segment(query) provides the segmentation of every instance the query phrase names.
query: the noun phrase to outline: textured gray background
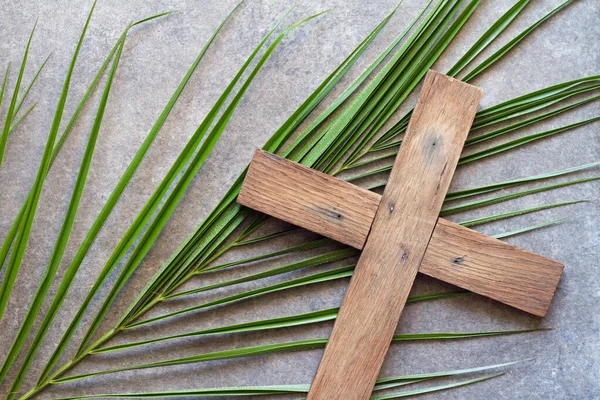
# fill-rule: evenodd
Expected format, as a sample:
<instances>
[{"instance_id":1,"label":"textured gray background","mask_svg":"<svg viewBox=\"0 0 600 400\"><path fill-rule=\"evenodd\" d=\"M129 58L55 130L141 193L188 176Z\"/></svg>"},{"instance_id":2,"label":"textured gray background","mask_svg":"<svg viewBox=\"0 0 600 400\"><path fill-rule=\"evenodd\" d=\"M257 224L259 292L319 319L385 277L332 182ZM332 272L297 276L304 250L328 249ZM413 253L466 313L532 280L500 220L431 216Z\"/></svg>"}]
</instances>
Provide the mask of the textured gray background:
<instances>
[{"instance_id":1,"label":"textured gray background","mask_svg":"<svg viewBox=\"0 0 600 400\"><path fill-rule=\"evenodd\" d=\"M413 305L404 310L399 332L459 331L551 327L551 332L463 341L395 344L388 355L381 375L396 375L467 367L535 357L535 361L510 369L504 377L458 390L430 395L423 398L600 399L600 292L598 183L590 183L536 195L458 216L459 220L563 200L589 199L593 202L517 218L479 228L486 233L500 232L567 215L576 217L568 223L508 239L512 243L567 264L548 318L540 319L477 296ZM104 0L98 5L76 69L66 113L68 117L105 55L129 20L176 8L182 12L135 30L128 41L107 109L82 204L65 257L69 261L103 203L193 59L225 15L234 5L236 0L193 0L132 1ZM216 204L255 151L316 86L395 5L395 0L368 2L356 0L304 1L292 14L289 21L332 7L333 11L293 33L268 62L248 92L204 169L200 172L152 251L117 301L116 310L122 310L168 256ZM212 104L260 38L293 2L280 0L252 1L243 6L211 48L88 256L26 382L31 383L118 240ZM4 1L0 10L0 49L2 69L8 60L17 65L34 18L40 17L25 81L53 48L54 54L30 96L39 106L9 140L4 166L0 170L0 239L4 236L33 181L69 60L91 1L12 1ZM484 107L548 85L599 73L600 12L597 0L580 0L539 29L490 70L473 82L485 90ZM310 383L322 351L314 350L162 369L142 370L65 385L42 394L40 399L74 394L260 384ZM28 250L4 320L0 324L0 356L4 357L35 289L60 227L98 99L95 95L50 173L41 201ZM452 188L467 188L599 160L598 122L488 160L459 168ZM206 312L136 334L142 337L309 311L339 305L347 282L336 282L277 294ZM309 327L188 341L128 353L127 357L97 357L77 368L78 372L281 340L324 337L332 327L326 323ZM513 1L484 1L435 68L444 72ZM355 76L418 13L425 0L407 0L385 30L349 76ZM558 0L533 2L493 47L493 51L557 4ZM600 108L597 102L511 135L516 137L599 115ZM448 286L419 276L414 293L431 293ZM213 279L241 274L236 270ZM240 289L235 286L220 293L232 293ZM253 282L242 287L259 286L265 282Z\"/></svg>"}]
</instances>

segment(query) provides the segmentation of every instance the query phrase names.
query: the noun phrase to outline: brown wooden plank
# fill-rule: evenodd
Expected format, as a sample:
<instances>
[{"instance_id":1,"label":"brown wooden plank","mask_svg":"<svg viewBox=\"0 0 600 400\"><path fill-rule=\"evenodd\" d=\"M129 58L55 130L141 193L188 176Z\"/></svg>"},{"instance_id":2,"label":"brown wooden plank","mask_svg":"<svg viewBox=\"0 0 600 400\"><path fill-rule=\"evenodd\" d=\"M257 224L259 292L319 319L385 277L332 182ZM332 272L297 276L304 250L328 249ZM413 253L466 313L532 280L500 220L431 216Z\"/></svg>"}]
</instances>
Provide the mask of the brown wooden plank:
<instances>
[{"instance_id":1,"label":"brown wooden plank","mask_svg":"<svg viewBox=\"0 0 600 400\"><path fill-rule=\"evenodd\" d=\"M519 248L440 218L420 267L419 272L499 301L538 316L545 316L563 271L564 265L542 256Z\"/></svg>"},{"instance_id":2,"label":"brown wooden plank","mask_svg":"<svg viewBox=\"0 0 600 400\"><path fill-rule=\"evenodd\" d=\"M380 201L381 196L368 190L363 189L320 172L260 150L257 150L250 165L237 200L241 204L298 226L302 227L358 249L362 249Z\"/></svg>"},{"instance_id":3,"label":"brown wooden plank","mask_svg":"<svg viewBox=\"0 0 600 400\"><path fill-rule=\"evenodd\" d=\"M308 399L369 399L401 314L431 237L447 191L482 94L481 90L436 72L428 71L402 145L394 165L360 258L350 283L320 364L308 395Z\"/></svg>"},{"instance_id":4,"label":"brown wooden plank","mask_svg":"<svg viewBox=\"0 0 600 400\"><path fill-rule=\"evenodd\" d=\"M258 149L252 161L238 201L242 204L359 249L362 249L381 199L380 195ZM440 218L419 269L420 272L493 299L538 316L545 316L563 270L563 265L550 259L527 251Z\"/></svg>"}]
</instances>

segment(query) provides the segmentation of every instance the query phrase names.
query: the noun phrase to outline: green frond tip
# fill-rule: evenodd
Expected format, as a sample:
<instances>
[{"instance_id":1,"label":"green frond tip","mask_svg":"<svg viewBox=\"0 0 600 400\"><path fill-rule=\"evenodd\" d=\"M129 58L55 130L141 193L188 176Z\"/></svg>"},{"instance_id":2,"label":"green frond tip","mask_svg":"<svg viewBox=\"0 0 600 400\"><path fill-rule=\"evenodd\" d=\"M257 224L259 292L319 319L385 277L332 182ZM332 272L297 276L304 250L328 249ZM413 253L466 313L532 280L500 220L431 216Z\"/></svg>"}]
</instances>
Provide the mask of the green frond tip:
<instances>
[{"instance_id":1,"label":"green frond tip","mask_svg":"<svg viewBox=\"0 0 600 400\"><path fill-rule=\"evenodd\" d=\"M440 391L444 390L451 389L476 383L495 378L503 375L505 373L498 373L494 374L488 375L485 376L448 384L437 386L421 389L417 389L413 390L371 397L371 400L383 400L394 399L418 395Z\"/></svg>"},{"instance_id":2,"label":"green frond tip","mask_svg":"<svg viewBox=\"0 0 600 400\"><path fill-rule=\"evenodd\" d=\"M600 95L594 95L577 102L543 114L521 121L511 125L505 126L499 129L494 130L484 134L467 139L465 143L465 147L486 141L514 131L533 124L556 116L585 104L592 102L600 98ZM591 90L600 88L600 85L595 85L583 90Z\"/></svg>"},{"instance_id":3,"label":"green frond tip","mask_svg":"<svg viewBox=\"0 0 600 400\"><path fill-rule=\"evenodd\" d=\"M470 64L470 62L474 59L508 27L531 0L520 0L513 6L496 21L455 64L446 74L450 76L455 76L466 67Z\"/></svg>"},{"instance_id":4,"label":"green frond tip","mask_svg":"<svg viewBox=\"0 0 600 400\"><path fill-rule=\"evenodd\" d=\"M476 115L473 125L472 130L484 127L494 123L533 112L554 104L595 87L600 83L600 75L594 75L564 82L537 90L515 98L506 101L480 111Z\"/></svg>"},{"instance_id":5,"label":"green frond tip","mask_svg":"<svg viewBox=\"0 0 600 400\"><path fill-rule=\"evenodd\" d=\"M16 112L18 98L21 84L26 66L31 43L37 24L37 19L28 38L28 39L21 63L20 69L7 112L3 128L0 134L0 167L2 164L8 138ZM0 298L0 320L4 310L4 306ZM8 67L7 69L4 82L2 92L4 92L6 82L6 78L8 75Z\"/></svg>"},{"instance_id":6,"label":"green frond tip","mask_svg":"<svg viewBox=\"0 0 600 400\"><path fill-rule=\"evenodd\" d=\"M1 108L3 101L5 91L7 83L7 80L10 73L10 62L9 62L5 71L5 75L3 81L0 91L0 108Z\"/></svg>"},{"instance_id":7,"label":"green frond tip","mask_svg":"<svg viewBox=\"0 0 600 400\"><path fill-rule=\"evenodd\" d=\"M580 203L589 202L589 200L576 200L572 201L561 202L528 208L495 215L461 222L459 224L466 227L470 227L497 221L517 216L519 216L544 210L576 204Z\"/></svg>"},{"instance_id":8,"label":"green frond tip","mask_svg":"<svg viewBox=\"0 0 600 400\"><path fill-rule=\"evenodd\" d=\"M529 226L515 230L496 234L491 236L497 239L501 239L517 235L546 227L556 225L568 220L568 218L563 218L559 219L556 219L537 224Z\"/></svg>"},{"instance_id":9,"label":"green frond tip","mask_svg":"<svg viewBox=\"0 0 600 400\"><path fill-rule=\"evenodd\" d=\"M291 128L298 128L299 120L291 127L290 120L301 110L304 114L302 118L306 118L306 112L313 110L319 103L333 88L389 22L397 9L396 8L384 18L346 59L317 89L276 133L266 144L262 149L274 152L278 150L282 143L289 138L292 132ZM299 160L303 158L315 143L314 133L331 115L338 108L353 94L392 51L416 21L418 17L402 34L397 37L357 79L323 112L283 151L282 156L294 160ZM273 146L273 141L278 141L277 146ZM284 129L288 132L282 135ZM311 108L307 109L309 104Z\"/></svg>"},{"instance_id":10,"label":"green frond tip","mask_svg":"<svg viewBox=\"0 0 600 400\"><path fill-rule=\"evenodd\" d=\"M16 116L20 110L30 91L34 84L37 80L42 71L52 55L52 51L44 61L39 68L24 92L24 93L15 109L14 114ZM13 129L12 127L11 130Z\"/></svg>"},{"instance_id":11,"label":"green frond tip","mask_svg":"<svg viewBox=\"0 0 600 400\"><path fill-rule=\"evenodd\" d=\"M38 102L36 102L30 106L13 124L11 128L10 127L9 136L10 136L23 121L31 112L36 106Z\"/></svg>"},{"instance_id":12,"label":"green frond tip","mask_svg":"<svg viewBox=\"0 0 600 400\"><path fill-rule=\"evenodd\" d=\"M168 11L157 14L140 20L136 21L131 24L131 28L132 27L143 24L152 20L162 17L177 13L180 11L178 10L171 10L173 11Z\"/></svg>"},{"instance_id":13,"label":"green frond tip","mask_svg":"<svg viewBox=\"0 0 600 400\"><path fill-rule=\"evenodd\" d=\"M468 82L480 74L501 58L526 37L538 27L553 16L573 2L573 0L567 0L552 10L540 19L526 29L510 41L462 78L463 82Z\"/></svg>"}]
</instances>

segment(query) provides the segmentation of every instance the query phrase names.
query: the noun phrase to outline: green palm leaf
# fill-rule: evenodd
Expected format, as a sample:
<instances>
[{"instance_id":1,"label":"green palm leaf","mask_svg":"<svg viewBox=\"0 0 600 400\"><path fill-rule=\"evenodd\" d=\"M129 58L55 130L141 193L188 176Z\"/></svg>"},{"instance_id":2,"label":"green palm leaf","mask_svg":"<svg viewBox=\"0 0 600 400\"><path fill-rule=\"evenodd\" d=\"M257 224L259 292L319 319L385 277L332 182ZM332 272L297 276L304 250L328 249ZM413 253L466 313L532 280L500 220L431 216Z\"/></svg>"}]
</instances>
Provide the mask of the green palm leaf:
<instances>
[{"instance_id":1,"label":"green palm leaf","mask_svg":"<svg viewBox=\"0 0 600 400\"><path fill-rule=\"evenodd\" d=\"M123 48L126 31L121 38L120 45L116 53L98 109L81 164L72 195L61 229L49 262L40 284L25 318L0 372L0 382L4 379L20 351L37 317L43 302L53 281L64 254L78 209L93 155L113 80L116 72ZM45 318L44 323L38 332L11 388L8 399L14 398L20 387L36 352L40 345L53 318ZM47 315L54 316L57 312L55 304L55 310L51 307Z\"/></svg>"},{"instance_id":2,"label":"green palm leaf","mask_svg":"<svg viewBox=\"0 0 600 400\"><path fill-rule=\"evenodd\" d=\"M490 27L458 61L455 64L446 74L454 77L464 69L471 62L506 29L525 7L529 2L529 0L520 0L505 13L496 21Z\"/></svg>"},{"instance_id":3,"label":"green palm leaf","mask_svg":"<svg viewBox=\"0 0 600 400\"><path fill-rule=\"evenodd\" d=\"M470 227L474 226L488 223L511 217L523 215L549 209L585 202L589 202L586 200L576 200L572 201L561 202L539 206L528 208L518 210L499 214L465 221L459 222L463 226Z\"/></svg>"},{"instance_id":4,"label":"green palm leaf","mask_svg":"<svg viewBox=\"0 0 600 400\"><path fill-rule=\"evenodd\" d=\"M140 164L177 101L210 45L214 40L217 34L235 10L235 8L221 24L208 42L203 48L175 91L124 173L106 202L83 241L69 267L62 281L52 307L55 314L66 295L77 272L93 243ZM57 362L73 335L90 303L110 271L106 267L100 274L96 282L90 290L70 324L43 371L39 381L45 379ZM134 26L168 14L170 13L162 13L136 22Z\"/></svg>"},{"instance_id":5,"label":"green palm leaf","mask_svg":"<svg viewBox=\"0 0 600 400\"><path fill-rule=\"evenodd\" d=\"M136 248L126 267L122 273L88 331L80 347L80 354L76 357L82 357L84 347L94 334L112 302L127 279L139 264L160 231L164 225L194 176L202 165L215 144L252 80L275 49L288 32L307 21L321 14L317 14L290 26L283 31L268 48L239 91L218 121L196 155L155 219ZM217 114L219 110L237 82L256 54L273 32L273 29L259 45L229 87L200 127L168 175L166 179L142 212L128 233L134 238L159 204L159 201L175 178L187 163ZM38 384L28 395L34 394L47 384L46 379L52 367L51 365L60 353L55 352L55 356L47 366ZM112 257L100 278L104 279L120 257ZM116 250L125 249L128 246L120 246ZM69 338L63 341L59 346L68 342ZM98 288L103 283L99 281Z\"/></svg>"},{"instance_id":6,"label":"green palm leaf","mask_svg":"<svg viewBox=\"0 0 600 400\"><path fill-rule=\"evenodd\" d=\"M544 138L550 137L563 132L591 123L600 119L600 116L589 118L589 119L557 128L542 132L530 135L514 140L471 154L461 157L459 161L459 165L469 163L479 159L504 152Z\"/></svg>"},{"instance_id":7,"label":"green palm leaf","mask_svg":"<svg viewBox=\"0 0 600 400\"><path fill-rule=\"evenodd\" d=\"M108 65L118 46L118 42L109 53L92 82L81 99L74 113L54 147L50 159L50 167L52 166L83 109L90 97L95 87L99 81L104 71ZM23 221L30 199L33 194L33 187L25 200L17 216L13 222L6 236L0 251L0 270L4 265L12 245L18 232L18 230Z\"/></svg>"},{"instance_id":8,"label":"green palm leaf","mask_svg":"<svg viewBox=\"0 0 600 400\"><path fill-rule=\"evenodd\" d=\"M38 69L31 81L24 92L15 109L14 114L15 115L17 115L26 99L31 89L35 83L39 76L42 71L49 60L52 54L52 52L43 62L39 68Z\"/></svg>"},{"instance_id":9,"label":"green palm leaf","mask_svg":"<svg viewBox=\"0 0 600 400\"><path fill-rule=\"evenodd\" d=\"M5 88L6 90L7 81L10 71L10 63L8 63L7 66L5 73L5 74L2 85L0 89L0 108L1 106L4 98Z\"/></svg>"},{"instance_id":10,"label":"green palm leaf","mask_svg":"<svg viewBox=\"0 0 600 400\"><path fill-rule=\"evenodd\" d=\"M598 99L600 95L595 95L575 103L558 109L517 123L512 125L489 132L469 139L465 142L465 146L473 145L505 134L521 128L561 114L565 112Z\"/></svg>"},{"instance_id":11,"label":"green palm leaf","mask_svg":"<svg viewBox=\"0 0 600 400\"><path fill-rule=\"evenodd\" d=\"M307 393L311 385L295 385L260 386L201 389L180 391L121 394L107 394L78 397L78 399L95 398L156 398L185 397L194 396L198 397L213 396L247 396L283 394L296 393ZM530 360L524 360L505 363L465 369L413 375L381 378L377 379L374 390L378 391L437 378L441 378L457 376L485 371L511 366Z\"/></svg>"},{"instance_id":12,"label":"green palm leaf","mask_svg":"<svg viewBox=\"0 0 600 400\"><path fill-rule=\"evenodd\" d=\"M238 180L233 189L229 192L224 200L210 216L196 233L190 237L173 259L168 262L142 294L138 298L135 304L128 311L128 315L122 320L132 320L143 313L143 311L153 306L157 301L153 299L148 293L152 292L156 293L157 288L161 285L166 285L166 291L171 292L180 282L184 281L185 272L174 273L177 263L184 268L180 271L185 271L186 267L194 265L194 271L198 270L199 266L203 265L205 261L210 259L216 248L222 242L222 238L227 236L231 230L231 224L235 222L243 219L241 210L230 202L234 197L240 181ZM208 234L204 243L212 243L212 246L204 247L201 245L194 253L192 242L204 234ZM225 221L211 229L211 224L218 220L218 216L226 216Z\"/></svg>"},{"instance_id":13,"label":"green palm leaf","mask_svg":"<svg viewBox=\"0 0 600 400\"><path fill-rule=\"evenodd\" d=\"M202 336L221 334L239 333L306 325L309 324L333 320L337 317L339 307L310 312L283 317L260 320L246 323L236 324L220 327L167 336L136 342L130 342L113 346L101 347L91 352L91 354L98 354L119 351L152 344L184 338ZM449 298L467 294L470 292L459 291L461 292L447 292L429 295L413 296L409 296L407 300L408 304L424 301ZM432 339L426 334L419 334L415 337L414 335L401 335L408 340ZM123 328L126 330L135 328L135 326Z\"/></svg>"},{"instance_id":14,"label":"green palm leaf","mask_svg":"<svg viewBox=\"0 0 600 400\"><path fill-rule=\"evenodd\" d=\"M317 14L291 26L283 31L268 48L250 75L214 127L171 194L160 212L146 232L137 246L110 293L87 332L78 351L78 356L82 353L96 331L122 286L140 263L162 229L193 178L203 164L220 136L249 85L271 54L287 33L301 24L321 14ZM146 222L158 205L158 201L166 192L169 186L182 170L211 124L217 113L237 81L254 56L274 31L274 29L266 36L232 82L196 132L170 171L157 190L128 231L130 245L134 238L140 233ZM120 260L128 246L119 246L118 250L123 249L117 257L110 257L116 267L116 261ZM123 238L120 244L125 242Z\"/></svg>"},{"instance_id":15,"label":"green palm leaf","mask_svg":"<svg viewBox=\"0 0 600 400\"><path fill-rule=\"evenodd\" d=\"M588 119L564 126L530 135L517 139L474 153L462 156L459 160L458 165L465 164L508 151L533 142L565 132L596 121L600 118L599 116ZM366 164L370 164L374 161L387 160L385 165L372 170L345 178L344 180L351 182L367 178L386 172L391 171L393 164L395 154L391 154L374 160L369 160Z\"/></svg>"},{"instance_id":16,"label":"green palm leaf","mask_svg":"<svg viewBox=\"0 0 600 400\"><path fill-rule=\"evenodd\" d=\"M46 175L49 168L52 152L62 117L69 89L70 81L85 34L95 6L95 2L86 21L66 76L63 86L50 131L36 178L31 194L28 198L26 207L23 218L22 225L18 227L18 231L13 251L9 260L0 292L0 320L3 315L24 255L36 210L39 200ZM16 104L16 92L12 97ZM24 68L24 62L21 67Z\"/></svg>"},{"instance_id":17,"label":"green palm leaf","mask_svg":"<svg viewBox=\"0 0 600 400\"><path fill-rule=\"evenodd\" d=\"M30 113L35 107L37 103L35 103L28 108L20 117L16 117L19 112L31 89L37 79L45 66L50 57L50 54L38 69L32 80L27 87L23 95L16 106L14 110L11 114L12 124L9 130L8 135L9 136L13 133L18 126ZM4 90L6 85L6 81L9 71L8 67L2 87L0 91L0 107L1 107ZM8 121L8 114L7 116L7 123Z\"/></svg>"},{"instance_id":18,"label":"green palm leaf","mask_svg":"<svg viewBox=\"0 0 600 400\"><path fill-rule=\"evenodd\" d=\"M26 65L30 47L34 32L38 22L36 21L29 36L22 60L21 65L15 86L8 110L3 128L0 134L0 167L2 163L6 147L7 141L15 115L17 112L17 101L22 80ZM7 67L5 78L2 88L2 95L3 95L6 83L6 78L10 69ZM0 318L5 307L0 304Z\"/></svg>"},{"instance_id":19,"label":"green palm leaf","mask_svg":"<svg viewBox=\"0 0 600 400\"><path fill-rule=\"evenodd\" d=\"M521 197L554 189L568 186L581 183L594 181L600 179L600 176L591 176L593 177L581 178L572 180L538 187L530 189L527 189L512 193L491 198L469 202L460 205L444 207L441 212L440 215L444 216L453 214L491 205Z\"/></svg>"},{"instance_id":20,"label":"green palm leaf","mask_svg":"<svg viewBox=\"0 0 600 400\"><path fill-rule=\"evenodd\" d=\"M528 232L550 226L562 223L567 219L562 218L560 219L556 219L533 225L515 230L497 234L491 236L498 239L502 239L504 238L513 236Z\"/></svg>"},{"instance_id":21,"label":"green palm leaf","mask_svg":"<svg viewBox=\"0 0 600 400\"><path fill-rule=\"evenodd\" d=\"M376 396L371 397L371 400L380 400L395 399L403 397L407 397L412 396L429 393L455 388L480 382L494 378L503 375L503 373L499 373L485 376L462 381L461 382L453 383L421 389L417 389L409 391L396 393L392 393L384 395Z\"/></svg>"},{"instance_id":22,"label":"green palm leaf","mask_svg":"<svg viewBox=\"0 0 600 400\"><path fill-rule=\"evenodd\" d=\"M160 367L204 362L262 355L280 352L295 351L324 348L327 343L328 339L324 338L313 339L262 345L219 351L187 357L171 359L163 361L136 365L66 377L52 380L52 384L58 384L86 379L93 377L127 371ZM505 331L473 332L428 334L427 340L446 340L463 339L507 335L535 332L540 330L509 330ZM403 335L394 335L392 340L395 342L407 340Z\"/></svg>"},{"instance_id":23,"label":"green palm leaf","mask_svg":"<svg viewBox=\"0 0 600 400\"><path fill-rule=\"evenodd\" d=\"M540 19L526 29L493 54L487 59L463 77L463 82L468 82L479 75L495 62L506 54L515 46L539 26L556 14L561 10L573 2L573 0L567 0L552 10Z\"/></svg>"},{"instance_id":24,"label":"green palm leaf","mask_svg":"<svg viewBox=\"0 0 600 400\"><path fill-rule=\"evenodd\" d=\"M526 183L539 182L544 180L561 176L594 168L599 166L600 162L591 163L565 169L548 173L544 173L522 178L502 182L483 186L475 188L451 192L446 196L445 201L451 201L474 196L491 192L512 187Z\"/></svg>"},{"instance_id":25,"label":"green palm leaf","mask_svg":"<svg viewBox=\"0 0 600 400\"><path fill-rule=\"evenodd\" d=\"M490 125L532 113L551 106L557 103L578 95L598 88L597 82L600 82L600 76L596 75L565 82L560 84L541 89L507 101L477 112L476 117L471 129L472 130L480 129ZM409 113L379 138L368 152L380 150L398 145L399 141L393 142L389 142L407 129L410 113Z\"/></svg>"}]
</instances>

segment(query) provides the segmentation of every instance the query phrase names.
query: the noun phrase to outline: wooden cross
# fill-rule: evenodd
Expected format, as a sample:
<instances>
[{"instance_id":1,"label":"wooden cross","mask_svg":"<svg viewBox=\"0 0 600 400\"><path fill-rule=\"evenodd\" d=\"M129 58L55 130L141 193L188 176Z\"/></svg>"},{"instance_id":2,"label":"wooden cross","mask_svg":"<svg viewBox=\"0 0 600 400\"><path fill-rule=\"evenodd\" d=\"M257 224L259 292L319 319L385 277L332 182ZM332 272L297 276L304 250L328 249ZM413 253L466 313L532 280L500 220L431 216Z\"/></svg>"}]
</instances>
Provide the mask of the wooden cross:
<instances>
[{"instance_id":1,"label":"wooden cross","mask_svg":"<svg viewBox=\"0 0 600 400\"><path fill-rule=\"evenodd\" d=\"M482 94L480 89L430 70L426 77L404 139L382 196L322 173L262 151L257 151L249 168L237 202L241 204L362 250L361 254L309 393L308 399L369 399L417 271L539 316L545 316L563 269L563 265L440 218L439 214Z\"/></svg>"}]
</instances>

